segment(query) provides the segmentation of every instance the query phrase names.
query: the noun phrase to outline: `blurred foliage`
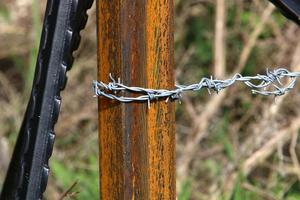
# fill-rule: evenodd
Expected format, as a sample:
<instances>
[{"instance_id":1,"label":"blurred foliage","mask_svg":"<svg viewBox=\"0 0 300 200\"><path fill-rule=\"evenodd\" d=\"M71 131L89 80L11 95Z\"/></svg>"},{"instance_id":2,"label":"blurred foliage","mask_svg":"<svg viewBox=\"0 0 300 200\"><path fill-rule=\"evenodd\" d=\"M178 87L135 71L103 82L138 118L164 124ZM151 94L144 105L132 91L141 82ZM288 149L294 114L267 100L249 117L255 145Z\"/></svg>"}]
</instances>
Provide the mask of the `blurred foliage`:
<instances>
[{"instance_id":1,"label":"blurred foliage","mask_svg":"<svg viewBox=\"0 0 300 200\"><path fill-rule=\"evenodd\" d=\"M191 188L192 182L192 180L187 180L183 185L178 196L178 200L188 200L190 199L192 187Z\"/></svg>"},{"instance_id":2,"label":"blurred foliage","mask_svg":"<svg viewBox=\"0 0 300 200\"><path fill-rule=\"evenodd\" d=\"M29 59L29 65L25 78L24 76L25 82L25 91L30 91L32 86L32 82L34 77L36 60L38 55L40 39L42 26L41 22L40 18L41 19L39 7L39 1L37 0L33 0L32 7L32 27L34 34L32 46L30 50Z\"/></svg>"},{"instance_id":3,"label":"blurred foliage","mask_svg":"<svg viewBox=\"0 0 300 200\"><path fill-rule=\"evenodd\" d=\"M81 199L92 199L98 196L99 192L98 177L98 161L96 155L91 155L86 163L89 167L89 169L70 169L70 167L68 167L62 162L57 161L59 160L53 160L51 163L51 167L53 175L57 181L57 183L60 187L65 188L69 188L74 181L74 179L78 183L72 192L76 192L76 198Z\"/></svg>"},{"instance_id":4,"label":"blurred foliage","mask_svg":"<svg viewBox=\"0 0 300 200\"><path fill-rule=\"evenodd\" d=\"M209 133L199 145L198 152L189 168L188 175L179 188L178 195L178 200L199 199L213 199L218 196L220 200L284 199L289 200L300 199L300 184L295 174L281 173L280 162L277 153L273 153L263 165L258 167L247 177L243 176L240 167L245 158L240 155L242 141L251 135L254 129L263 117L263 110L271 106L272 100L261 97L256 98L243 88L233 87L220 106L219 110L209 122L208 128L204 131ZM81 47L77 53L75 65L69 74L70 80L62 98L63 102L60 119L56 127L57 137L54 153L50 163L51 175L46 194L46 199L57 199L76 182L77 184L68 195L66 199L97 199L99 187L98 183L97 132L97 102L92 97L92 93L87 93L91 80L95 79L96 67L95 4L92 10L89 24L83 34ZM0 73L6 78L3 82L0 75L0 110L0 114L0 140L6 140L9 144L9 149L0 146L0 150L10 155L21 123L32 81L37 54L42 23L42 16L44 5L37 0L19 1L0 1ZM183 83L197 82L201 77L213 74L214 62L214 52L215 6L214 1L207 0L194 4L194 0L177 0L175 10L176 18L175 22L176 26L175 40L177 66L178 82ZM290 36L299 32L277 11L272 14L271 19L265 26L251 52L241 73L248 75L264 72L265 68L270 66L287 65L291 63L293 53L292 48L297 41L292 40ZM267 5L266 1L251 1L230 0L226 2L226 69L228 74L234 71L249 35L261 20L260 16ZM178 156L187 156L182 154L187 136L191 131L192 121L183 105L178 104L176 110L177 124L186 129L178 128L177 141L177 150ZM212 97L208 95L206 91L202 91L198 94L188 96L196 112L205 108ZM300 99L294 94L293 98L286 99L288 106L281 110L280 116L270 126L277 123L281 126L287 126L286 120L292 120L283 113L290 110L291 105L290 101L296 101ZM233 189L223 190L227 182L231 181L228 175L234 171L238 176L233 183ZM285 155L285 159L291 162L287 150L288 143L283 149ZM2 174L6 169L0 169L0 182L4 179ZM3 89L8 89L12 94L5 93ZM215 148L216 152L208 152ZM200 153L207 152L208 156ZM8 160L1 160L4 164ZM292 110L296 112L295 105ZM4 85L6 80L8 84Z\"/></svg>"},{"instance_id":5,"label":"blurred foliage","mask_svg":"<svg viewBox=\"0 0 300 200\"><path fill-rule=\"evenodd\" d=\"M9 21L10 16L9 11L6 7L0 4L0 18L4 19L5 21Z\"/></svg>"}]
</instances>

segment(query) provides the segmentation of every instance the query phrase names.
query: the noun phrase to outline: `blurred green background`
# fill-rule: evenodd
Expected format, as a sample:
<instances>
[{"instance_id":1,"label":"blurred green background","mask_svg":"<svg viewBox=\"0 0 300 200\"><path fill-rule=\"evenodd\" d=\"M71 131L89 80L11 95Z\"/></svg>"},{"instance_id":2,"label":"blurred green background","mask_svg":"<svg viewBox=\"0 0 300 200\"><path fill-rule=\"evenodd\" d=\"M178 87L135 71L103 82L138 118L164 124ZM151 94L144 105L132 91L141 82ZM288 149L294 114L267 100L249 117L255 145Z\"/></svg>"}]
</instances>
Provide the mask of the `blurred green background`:
<instances>
[{"instance_id":1,"label":"blurred green background","mask_svg":"<svg viewBox=\"0 0 300 200\"><path fill-rule=\"evenodd\" d=\"M234 200L271 199L282 199L293 200L300 199L300 177L298 136L300 125L300 91L298 86L290 93L282 97L264 97L252 95L247 87L236 85L218 94L209 95L206 90L196 94L189 94L182 99L182 104L178 104L176 112L177 122L177 190L179 200L198 199ZM175 44L176 76L177 82L186 84L196 82L204 76L214 75L219 78L227 77L237 72L247 75L265 73L266 68L272 69L281 66L300 72L300 28L285 19L276 9L265 0L175 0ZM96 25L95 4L89 12L90 17L87 27L82 33L82 41L79 49L75 54L76 59L73 68L68 74L69 80L66 88L62 95L63 100L60 117L56 127L57 136L53 155L50 162L51 174L44 199L60 199L65 191L72 187L65 199L98 199L98 191L97 102L91 89L91 83L96 77ZM4 177L24 113L31 87L40 37L44 10L46 1L30 0L0 0L0 189Z\"/></svg>"}]
</instances>

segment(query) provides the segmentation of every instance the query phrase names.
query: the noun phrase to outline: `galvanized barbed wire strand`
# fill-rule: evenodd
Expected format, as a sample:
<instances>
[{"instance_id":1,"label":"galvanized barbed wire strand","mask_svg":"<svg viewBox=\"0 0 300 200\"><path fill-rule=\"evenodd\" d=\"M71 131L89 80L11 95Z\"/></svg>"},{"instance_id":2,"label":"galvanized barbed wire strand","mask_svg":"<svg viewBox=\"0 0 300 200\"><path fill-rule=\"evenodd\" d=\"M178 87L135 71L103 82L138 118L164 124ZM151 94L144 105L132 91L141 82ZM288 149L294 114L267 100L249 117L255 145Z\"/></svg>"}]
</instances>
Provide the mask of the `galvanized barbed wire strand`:
<instances>
[{"instance_id":1,"label":"galvanized barbed wire strand","mask_svg":"<svg viewBox=\"0 0 300 200\"><path fill-rule=\"evenodd\" d=\"M116 100L123 103L138 102L147 102L150 107L151 101L165 99L167 103L170 100L180 100L184 92L191 91L196 92L205 88L209 90L207 91L213 90L217 92L217 93L224 89L229 87L237 82L243 83L250 88L253 94L258 94L266 96L274 95L275 96L280 96L293 89L295 85L297 80L300 76L300 72L291 72L284 68L279 68L272 71L266 70L266 74L262 75L259 74L255 76L243 76L239 73L235 74L232 78L224 80L203 77L199 83L188 85L184 85L176 84L174 89L169 90L167 89L155 89L131 86L127 86L122 84L120 78L116 81L110 73L109 77L112 82L106 83L99 81L93 81L93 88L96 96L101 96L112 100ZM130 93L139 94L141 96L117 96L121 91L125 91ZM290 78L290 81L285 87L280 80L284 78ZM272 86L275 88L272 90L267 90L268 86Z\"/></svg>"}]
</instances>

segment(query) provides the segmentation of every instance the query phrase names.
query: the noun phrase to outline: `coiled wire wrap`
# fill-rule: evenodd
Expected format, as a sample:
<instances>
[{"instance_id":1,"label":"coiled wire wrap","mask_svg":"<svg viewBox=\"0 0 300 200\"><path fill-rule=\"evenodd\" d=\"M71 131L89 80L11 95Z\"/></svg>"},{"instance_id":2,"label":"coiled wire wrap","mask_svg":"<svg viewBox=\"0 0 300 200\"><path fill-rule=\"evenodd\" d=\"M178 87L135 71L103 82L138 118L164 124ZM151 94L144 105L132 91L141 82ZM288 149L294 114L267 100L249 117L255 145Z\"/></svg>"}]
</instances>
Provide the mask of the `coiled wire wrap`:
<instances>
[{"instance_id":1,"label":"coiled wire wrap","mask_svg":"<svg viewBox=\"0 0 300 200\"><path fill-rule=\"evenodd\" d=\"M213 90L217 92L217 93L224 89L229 87L235 83L240 82L244 84L251 89L252 93L267 96L273 95L275 96L279 96L283 95L287 92L294 88L297 80L300 76L300 72L291 72L284 68L279 68L272 71L266 70L266 74L262 75L259 74L255 76L243 76L238 73L231 78L223 80L216 79L210 78L202 78L199 83L188 85L184 85L176 84L174 89L170 90L166 89L155 89L139 87L135 87L127 86L121 83L119 78L117 82L110 73L109 76L111 82L107 83L100 81L93 81L93 88L96 96L104 97L109 99L118 101L123 103L138 102L148 102L149 106L152 101L165 99L167 103L170 100L180 100L184 92L191 91L196 92L206 88L208 91ZM141 94L138 96L124 96L118 95L121 91L125 91L130 93ZM280 81L285 78L289 78L291 81L285 85Z\"/></svg>"}]
</instances>

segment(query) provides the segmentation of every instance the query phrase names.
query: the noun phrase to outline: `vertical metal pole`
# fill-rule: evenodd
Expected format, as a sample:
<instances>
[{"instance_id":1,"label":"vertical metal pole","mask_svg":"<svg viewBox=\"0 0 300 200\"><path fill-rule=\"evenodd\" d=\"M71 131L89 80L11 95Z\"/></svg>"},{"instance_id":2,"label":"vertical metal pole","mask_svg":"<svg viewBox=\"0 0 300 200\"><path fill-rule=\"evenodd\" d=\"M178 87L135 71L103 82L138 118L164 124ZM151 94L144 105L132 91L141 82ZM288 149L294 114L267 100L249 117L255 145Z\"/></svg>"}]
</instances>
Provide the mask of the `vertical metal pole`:
<instances>
[{"instance_id":1,"label":"vertical metal pole","mask_svg":"<svg viewBox=\"0 0 300 200\"><path fill-rule=\"evenodd\" d=\"M121 104L117 102L99 98L99 130L100 164L100 198L109 200L120 199L176 199L175 172L175 107L174 102L153 102L149 110L147 103ZM174 87L174 77L173 70L174 64L173 27L173 0L97 0L98 18L98 79L108 82L108 76L111 72L113 76L119 78L127 85L157 88L166 88L170 89Z\"/></svg>"}]
</instances>

